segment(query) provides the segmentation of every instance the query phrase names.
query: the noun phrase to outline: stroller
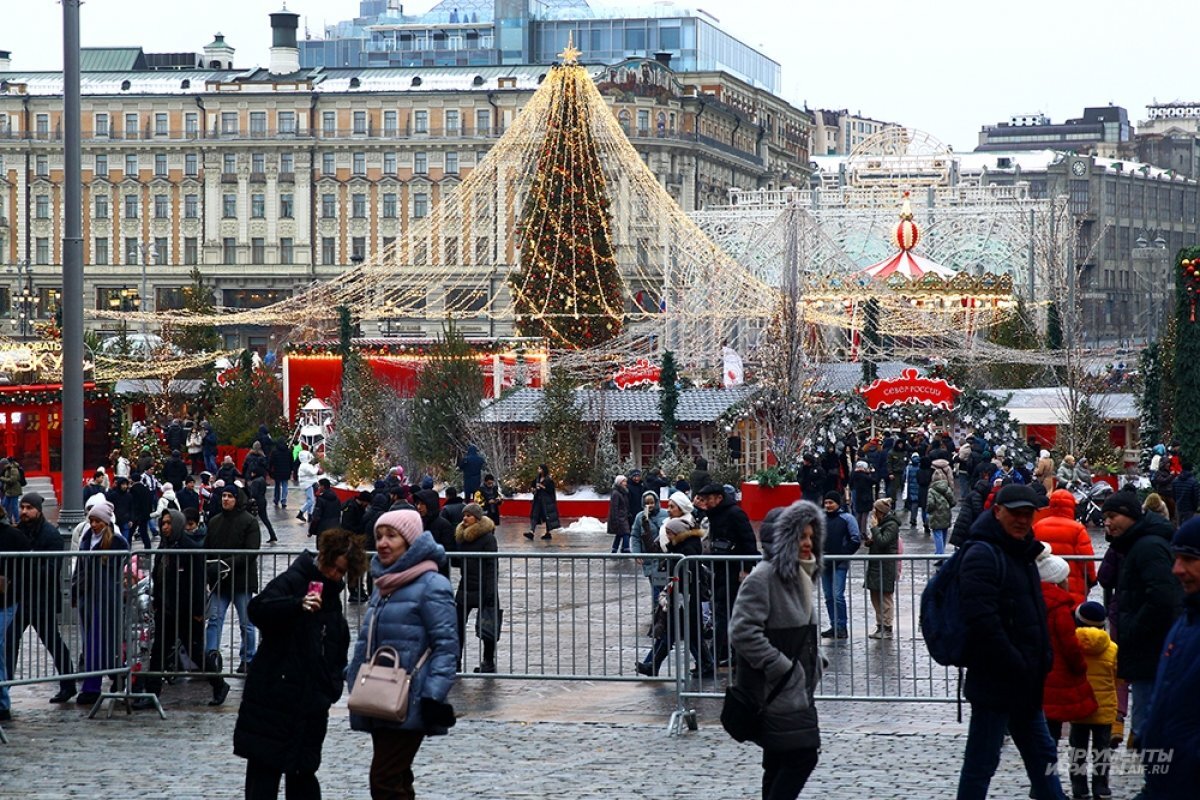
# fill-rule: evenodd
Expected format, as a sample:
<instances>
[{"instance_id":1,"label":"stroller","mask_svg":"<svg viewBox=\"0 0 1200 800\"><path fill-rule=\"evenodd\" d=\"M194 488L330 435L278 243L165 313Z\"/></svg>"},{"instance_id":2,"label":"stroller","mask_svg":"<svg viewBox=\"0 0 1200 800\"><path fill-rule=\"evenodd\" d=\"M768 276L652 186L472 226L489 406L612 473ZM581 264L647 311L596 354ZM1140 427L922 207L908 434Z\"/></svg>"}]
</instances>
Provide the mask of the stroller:
<instances>
[{"instance_id":1,"label":"stroller","mask_svg":"<svg viewBox=\"0 0 1200 800\"><path fill-rule=\"evenodd\" d=\"M1073 481L1067 488L1072 492L1076 502L1076 520L1085 525L1100 526L1103 522L1103 517L1101 509L1104 502L1114 491L1111 485L1105 481L1101 481L1088 485Z\"/></svg>"}]
</instances>

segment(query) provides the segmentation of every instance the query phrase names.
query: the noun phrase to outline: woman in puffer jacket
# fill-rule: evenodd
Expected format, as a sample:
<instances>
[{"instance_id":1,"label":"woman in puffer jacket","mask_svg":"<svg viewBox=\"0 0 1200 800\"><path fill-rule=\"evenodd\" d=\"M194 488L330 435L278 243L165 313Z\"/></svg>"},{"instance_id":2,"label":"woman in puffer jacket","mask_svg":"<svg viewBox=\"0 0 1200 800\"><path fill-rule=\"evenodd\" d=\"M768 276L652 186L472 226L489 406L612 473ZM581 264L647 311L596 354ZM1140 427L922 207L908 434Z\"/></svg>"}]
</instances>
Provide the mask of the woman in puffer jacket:
<instances>
[{"instance_id":1,"label":"woman in puffer jacket","mask_svg":"<svg viewBox=\"0 0 1200 800\"><path fill-rule=\"evenodd\" d=\"M454 599L449 581L438 572L439 563L446 558L445 551L424 528L416 510L398 510L381 515L375 525L376 553L371 562L370 573L374 587L347 673L347 685L352 698L359 669L371 658L368 647L375 651L384 646L395 648L401 665L412 675L406 720L402 723L350 714L351 729L371 732L374 755L369 775L372 798L414 798L412 763L426 735L444 735L455 722L453 708L445 701L454 683L459 648Z\"/></svg>"},{"instance_id":2,"label":"woman in puffer jacket","mask_svg":"<svg viewBox=\"0 0 1200 800\"><path fill-rule=\"evenodd\" d=\"M814 583L821 570L821 550L825 535L825 513L814 504L799 500L784 510L772 509L762 523L760 534L763 558L742 583L735 602L730 623L730 643L737 657L736 682L761 704L782 681L784 689L762 710L760 730L753 740L763 749L762 797L766 800L791 800L798 797L817 762L820 744L819 723L813 695L823 667L819 651Z\"/></svg>"}]
</instances>

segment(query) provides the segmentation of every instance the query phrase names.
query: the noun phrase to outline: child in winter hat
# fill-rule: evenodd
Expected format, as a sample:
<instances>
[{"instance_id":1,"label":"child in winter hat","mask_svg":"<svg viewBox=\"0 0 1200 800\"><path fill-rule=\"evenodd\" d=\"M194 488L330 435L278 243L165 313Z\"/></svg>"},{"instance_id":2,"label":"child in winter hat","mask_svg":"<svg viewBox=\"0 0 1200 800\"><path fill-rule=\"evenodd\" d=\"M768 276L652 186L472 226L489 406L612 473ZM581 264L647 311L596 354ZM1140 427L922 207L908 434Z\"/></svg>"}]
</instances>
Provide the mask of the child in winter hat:
<instances>
[{"instance_id":1,"label":"child in winter hat","mask_svg":"<svg viewBox=\"0 0 1200 800\"><path fill-rule=\"evenodd\" d=\"M1092 766L1090 796L1094 798L1110 798L1108 776L1113 728L1118 718L1118 706L1116 669L1118 648L1105 630L1106 610L1102 604L1090 600L1077 606L1074 613L1077 627L1075 633L1087 665L1087 679L1097 702L1097 710L1089 716L1071 721L1070 741L1073 757L1071 775L1072 797L1088 797L1089 793L1086 759L1091 743Z\"/></svg>"},{"instance_id":2,"label":"child in winter hat","mask_svg":"<svg viewBox=\"0 0 1200 800\"><path fill-rule=\"evenodd\" d=\"M1038 569L1040 580L1044 583L1066 587L1070 571L1069 564L1061 557L1053 555L1050 545L1043 542L1043 550L1036 558L1035 562Z\"/></svg>"}]
</instances>

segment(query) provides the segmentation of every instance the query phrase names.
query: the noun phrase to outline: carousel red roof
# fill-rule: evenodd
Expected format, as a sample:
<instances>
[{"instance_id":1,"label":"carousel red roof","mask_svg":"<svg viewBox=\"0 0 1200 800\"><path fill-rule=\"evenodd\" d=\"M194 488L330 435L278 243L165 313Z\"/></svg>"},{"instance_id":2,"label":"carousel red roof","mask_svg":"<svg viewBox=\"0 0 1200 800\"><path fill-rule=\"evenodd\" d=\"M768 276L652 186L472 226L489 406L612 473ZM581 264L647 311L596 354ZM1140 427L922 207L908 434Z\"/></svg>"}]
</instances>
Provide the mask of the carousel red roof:
<instances>
[{"instance_id":1,"label":"carousel red roof","mask_svg":"<svg viewBox=\"0 0 1200 800\"><path fill-rule=\"evenodd\" d=\"M916 255L912 251L920 239L920 230L914 221L909 199L909 193L905 192L899 222L893 232L892 243L898 248L898 252L886 259L864 268L860 273L876 281L885 281L896 273L910 280L919 279L930 273L942 278L949 278L955 275L955 271L921 256Z\"/></svg>"}]
</instances>

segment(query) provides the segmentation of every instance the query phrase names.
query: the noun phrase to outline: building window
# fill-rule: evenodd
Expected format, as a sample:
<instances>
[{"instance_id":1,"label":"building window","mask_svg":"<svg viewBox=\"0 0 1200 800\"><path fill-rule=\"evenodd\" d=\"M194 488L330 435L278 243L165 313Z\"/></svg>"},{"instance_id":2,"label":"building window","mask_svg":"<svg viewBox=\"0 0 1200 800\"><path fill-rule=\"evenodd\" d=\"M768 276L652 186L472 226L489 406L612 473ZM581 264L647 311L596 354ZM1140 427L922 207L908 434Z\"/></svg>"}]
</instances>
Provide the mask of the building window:
<instances>
[{"instance_id":1,"label":"building window","mask_svg":"<svg viewBox=\"0 0 1200 800\"><path fill-rule=\"evenodd\" d=\"M476 135L486 136L490 135L491 121L491 113L490 109L477 109L475 115Z\"/></svg>"},{"instance_id":2,"label":"building window","mask_svg":"<svg viewBox=\"0 0 1200 800\"><path fill-rule=\"evenodd\" d=\"M138 135L138 115L135 113L127 113L125 116L125 122L124 127L126 139L136 139Z\"/></svg>"},{"instance_id":3,"label":"building window","mask_svg":"<svg viewBox=\"0 0 1200 800\"><path fill-rule=\"evenodd\" d=\"M222 171L224 175L235 175L237 170L237 158L235 153L226 153L223 157L223 162Z\"/></svg>"},{"instance_id":4,"label":"building window","mask_svg":"<svg viewBox=\"0 0 1200 800\"><path fill-rule=\"evenodd\" d=\"M184 217L188 219L195 219L199 218L198 207L199 196L194 194L187 194L184 199Z\"/></svg>"},{"instance_id":5,"label":"building window","mask_svg":"<svg viewBox=\"0 0 1200 800\"><path fill-rule=\"evenodd\" d=\"M352 195L352 216L355 218L365 218L367 205L365 193L356 193Z\"/></svg>"},{"instance_id":6,"label":"building window","mask_svg":"<svg viewBox=\"0 0 1200 800\"><path fill-rule=\"evenodd\" d=\"M93 257L93 263L97 265L108 265L109 261L109 239L102 237L95 239L95 243Z\"/></svg>"},{"instance_id":7,"label":"building window","mask_svg":"<svg viewBox=\"0 0 1200 800\"><path fill-rule=\"evenodd\" d=\"M199 136L199 130L198 113L191 112L184 115L184 130L186 136L193 137Z\"/></svg>"},{"instance_id":8,"label":"building window","mask_svg":"<svg viewBox=\"0 0 1200 800\"><path fill-rule=\"evenodd\" d=\"M322 115L322 131L324 136L331 137L336 136L336 113L331 111L325 111Z\"/></svg>"},{"instance_id":9,"label":"building window","mask_svg":"<svg viewBox=\"0 0 1200 800\"><path fill-rule=\"evenodd\" d=\"M155 136L163 137L168 136L169 132L168 127L168 115L165 113L156 113L154 117L155 132Z\"/></svg>"},{"instance_id":10,"label":"building window","mask_svg":"<svg viewBox=\"0 0 1200 800\"><path fill-rule=\"evenodd\" d=\"M39 265L48 265L50 262L50 246L48 237L37 237L35 244L35 263Z\"/></svg>"},{"instance_id":11,"label":"building window","mask_svg":"<svg viewBox=\"0 0 1200 800\"><path fill-rule=\"evenodd\" d=\"M649 132L650 114L648 110L643 109L637 111L637 135L642 136L647 136Z\"/></svg>"},{"instance_id":12,"label":"building window","mask_svg":"<svg viewBox=\"0 0 1200 800\"><path fill-rule=\"evenodd\" d=\"M390 111L385 111L383 115L383 136L397 136L397 112L393 110Z\"/></svg>"},{"instance_id":13,"label":"building window","mask_svg":"<svg viewBox=\"0 0 1200 800\"><path fill-rule=\"evenodd\" d=\"M222 135L237 135L239 132L238 112L221 112L221 128L220 130Z\"/></svg>"},{"instance_id":14,"label":"building window","mask_svg":"<svg viewBox=\"0 0 1200 800\"><path fill-rule=\"evenodd\" d=\"M455 151L445 153L445 173L450 174L459 174L459 153Z\"/></svg>"},{"instance_id":15,"label":"building window","mask_svg":"<svg viewBox=\"0 0 1200 800\"><path fill-rule=\"evenodd\" d=\"M279 170L281 174L290 175L294 174L294 154L290 152L280 152Z\"/></svg>"},{"instance_id":16,"label":"building window","mask_svg":"<svg viewBox=\"0 0 1200 800\"><path fill-rule=\"evenodd\" d=\"M108 163L108 158L106 154L96 154L94 158L94 164L93 177L107 177L109 172Z\"/></svg>"},{"instance_id":17,"label":"building window","mask_svg":"<svg viewBox=\"0 0 1200 800\"><path fill-rule=\"evenodd\" d=\"M185 156L185 165L184 174L188 177L196 177L198 174L198 158L196 153L187 153Z\"/></svg>"},{"instance_id":18,"label":"building window","mask_svg":"<svg viewBox=\"0 0 1200 800\"><path fill-rule=\"evenodd\" d=\"M37 219L49 219L50 215L50 199L48 195L38 195L35 200L35 215Z\"/></svg>"},{"instance_id":19,"label":"building window","mask_svg":"<svg viewBox=\"0 0 1200 800\"><path fill-rule=\"evenodd\" d=\"M186 307L186 298L185 289L178 287L155 287L155 310L180 310Z\"/></svg>"},{"instance_id":20,"label":"building window","mask_svg":"<svg viewBox=\"0 0 1200 800\"><path fill-rule=\"evenodd\" d=\"M139 249L137 237L126 237L124 240L124 264L132 266L138 264Z\"/></svg>"},{"instance_id":21,"label":"building window","mask_svg":"<svg viewBox=\"0 0 1200 800\"><path fill-rule=\"evenodd\" d=\"M424 152L416 152L414 155L414 174L423 175L428 173L428 154Z\"/></svg>"},{"instance_id":22,"label":"building window","mask_svg":"<svg viewBox=\"0 0 1200 800\"><path fill-rule=\"evenodd\" d=\"M39 177L47 177L49 173L47 156L41 155L37 155L35 161L35 174Z\"/></svg>"},{"instance_id":23,"label":"building window","mask_svg":"<svg viewBox=\"0 0 1200 800\"><path fill-rule=\"evenodd\" d=\"M155 237L153 244L153 250L151 254L151 264L169 264L169 257L168 241L166 237Z\"/></svg>"},{"instance_id":24,"label":"building window","mask_svg":"<svg viewBox=\"0 0 1200 800\"><path fill-rule=\"evenodd\" d=\"M250 132L252 137L257 138L264 138L267 133L267 116L265 111L255 111L250 113Z\"/></svg>"},{"instance_id":25,"label":"building window","mask_svg":"<svg viewBox=\"0 0 1200 800\"><path fill-rule=\"evenodd\" d=\"M335 239L332 237L323 237L321 249L323 265L334 265L336 257L335 248Z\"/></svg>"},{"instance_id":26,"label":"building window","mask_svg":"<svg viewBox=\"0 0 1200 800\"><path fill-rule=\"evenodd\" d=\"M448 136L458 136L460 127L460 115L458 110L445 110L445 131Z\"/></svg>"},{"instance_id":27,"label":"building window","mask_svg":"<svg viewBox=\"0 0 1200 800\"><path fill-rule=\"evenodd\" d=\"M95 195L94 206L95 210L94 215L96 219L109 219L109 196L102 194Z\"/></svg>"},{"instance_id":28,"label":"building window","mask_svg":"<svg viewBox=\"0 0 1200 800\"><path fill-rule=\"evenodd\" d=\"M290 193L284 193L280 195L280 218L290 219L294 217L294 196Z\"/></svg>"},{"instance_id":29,"label":"building window","mask_svg":"<svg viewBox=\"0 0 1200 800\"><path fill-rule=\"evenodd\" d=\"M413 117L413 132L419 134L428 134L428 111L424 110L419 110L414 112Z\"/></svg>"},{"instance_id":30,"label":"building window","mask_svg":"<svg viewBox=\"0 0 1200 800\"><path fill-rule=\"evenodd\" d=\"M97 138L106 138L110 136L109 127L109 115L106 113L100 113L95 115L94 120L94 136Z\"/></svg>"},{"instance_id":31,"label":"building window","mask_svg":"<svg viewBox=\"0 0 1200 800\"><path fill-rule=\"evenodd\" d=\"M321 217L327 219L331 219L335 217L336 201L335 195L330 193L321 195Z\"/></svg>"},{"instance_id":32,"label":"building window","mask_svg":"<svg viewBox=\"0 0 1200 800\"><path fill-rule=\"evenodd\" d=\"M413 203L412 216L415 218L425 218L428 214L428 194L423 192L417 192L413 194Z\"/></svg>"},{"instance_id":33,"label":"building window","mask_svg":"<svg viewBox=\"0 0 1200 800\"><path fill-rule=\"evenodd\" d=\"M322 154L322 175L329 177L336 177L335 155L331 152L326 152Z\"/></svg>"},{"instance_id":34,"label":"building window","mask_svg":"<svg viewBox=\"0 0 1200 800\"><path fill-rule=\"evenodd\" d=\"M124 171L126 177L137 177L139 173L139 166L138 155L133 153L128 153L125 157L125 167Z\"/></svg>"},{"instance_id":35,"label":"building window","mask_svg":"<svg viewBox=\"0 0 1200 800\"><path fill-rule=\"evenodd\" d=\"M265 263L265 239L260 237L256 237L251 239L251 263L255 265L261 265Z\"/></svg>"},{"instance_id":36,"label":"building window","mask_svg":"<svg viewBox=\"0 0 1200 800\"><path fill-rule=\"evenodd\" d=\"M225 237L223 240L223 261L227 264L236 264L237 260L237 252L236 239L232 237Z\"/></svg>"},{"instance_id":37,"label":"building window","mask_svg":"<svg viewBox=\"0 0 1200 800\"><path fill-rule=\"evenodd\" d=\"M236 218L237 214L237 196L234 194L224 194L222 198L222 210L224 218Z\"/></svg>"},{"instance_id":38,"label":"building window","mask_svg":"<svg viewBox=\"0 0 1200 800\"><path fill-rule=\"evenodd\" d=\"M281 264L286 265L290 265L294 264L294 239L289 237L280 238L279 255Z\"/></svg>"},{"instance_id":39,"label":"building window","mask_svg":"<svg viewBox=\"0 0 1200 800\"><path fill-rule=\"evenodd\" d=\"M295 112L289 111L279 111L277 118L278 132L281 134L294 135L296 132L296 117Z\"/></svg>"},{"instance_id":40,"label":"building window","mask_svg":"<svg viewBox=\"0 0 1200 800\"><path fill-rule=\"evenodd\" d=\"M265 218L265 194L251 194L251 217L255 219L260 219Z\"/></svg>"},{"instance_id":41,"label":"building window","mask_svg":"<svg viewBox=\"0 0 1200 800\"><path fill-rule=\"evenodd\" d=\"M385 193L382 198L382 216L389 219L397 217L397 196L393 193Z\"/></svg>"},{"instance_id":42,"label":"building window","mask_svg":"<svg viewBox=\"0 0 1200 800\"><path fill-rule=\"evenodd\" d=\"M353 175L362 176L366 174L365 157L365 153L359 152L355 152L352 156L352 163Z\"/></svg>"},{"instance_id":43,"label":"building window","mask_svg":"<svg viewBox=\"0 0 1200 800\"><path fill-rule=\"evenodd\" d=\"M124 217L127 219L137 219L139 216L139 198L135 195L124 195Z\"/></svg>"},{"instance_id":44,"label":"building window","mask_svg":"<svg viewBox=\"0 0 1200 800\"><path fill-rule=\"evenodd\" d=\"M383 173L386 175L397 175L397 156L395 152L385 152L383 156Z\"/></svg>"},{"instance_id":45,"label":"building window","mask_svg":"<svg viewBox=\"0 0 1200 800\"><path fill-rule=\"evenodd\" d=\"M157 219L167 219L169 216L169 211L168 196L164 194L159 194L154 196L153 200L154 206L154 217Z\"/></svg>"},{"instance_id":46,"label":"building window","mask_svg":"<svg viewBox=\"0 0 1200 800\"><path fill-rule=\"evenodd\" d=\"M156 153L154 159L154 173L156 177L167 177L168 171L167 155L164 153Z\"/></svg>"},{"instance_id":47,"label":"building window","mask_svg":"<svg viewBox=\"0 0 1200 800\"><path fill-rule=\"evenodd\" d=\"M198 239L195 237L185 237L184 242L184 264L189 266L198 265Z\"/></svg>"},{"instance_id":48,"label":"building window","mask_svg":"<svg viewBox=\"0 0 1200 800\"><path fill-rule=\"evenodd\" d=\"M366 253L366 241L365 237L352 237L351 255L352 259L359 260L365 259Z\"/></svg>"},{"instance_id":49,"label":"building window","mask_svg":"<svg viewBox=\"0 0 1200 800\"><path fill-rule=\"evenodd\" d=\"M353 133L356 135L367 135L367 115L365 111L353 111Z\"/></svg>"},{"instance_id":50,"label":"building window","mask_svg":"<svg viewBox=\"0 0 1200 800\"><path fill-rule=\"evenodd\" d=\"M260 152L251 154L251 172L256 175L261 176L265 173L265 154Z\"/></svg>"},{"instance_id":51,"label":"building window","mask_svg":"<svg viewBox=\"0 0 1200 800\"><path fill-rule=\"evenodd\" d=\"M49 136L49 114L38 114L35 119L35 128L37 139L47 139Z\"/></svg>"}]
</instances>

